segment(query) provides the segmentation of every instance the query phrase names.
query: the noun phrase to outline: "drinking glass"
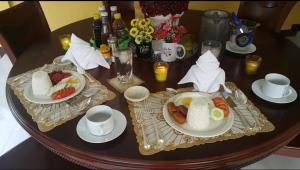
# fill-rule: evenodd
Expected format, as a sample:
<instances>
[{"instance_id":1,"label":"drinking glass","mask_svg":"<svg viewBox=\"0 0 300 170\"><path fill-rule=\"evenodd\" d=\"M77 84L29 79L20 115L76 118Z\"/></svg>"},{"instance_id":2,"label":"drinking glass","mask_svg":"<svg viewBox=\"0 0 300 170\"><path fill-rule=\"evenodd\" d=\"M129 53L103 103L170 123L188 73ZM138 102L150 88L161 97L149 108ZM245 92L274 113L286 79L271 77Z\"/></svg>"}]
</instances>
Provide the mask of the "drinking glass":
<instances>
[{"instance_id":1,"label":"drinking glass","mask_svg":"<svg viewBox=\"0 0 300 170\"><path fill-rule=\"evenodd\" d=\"M132 51L129 47L128 49L117 50L115 53L115 58L117 77L121 83L128 83L132 78L133 71L132 62Z\"/></svg>"},{"instance_id":2,"label":"drinking glass","mask_svg":"<svg viewBox=\"0 0 300 170\"><path fill-rule=\"evenodd\" d=\"M206 40L202 42L201 55L205 53L205 52L209 50L214 54L216 58L219 58L219 55L221 50L221 46L222 46L220 41L212 40Z\"/></svg>"},{"instance_id":3,"label":"drinking glass","mask_svg":"<svg viewBox=\"0 0 300 170\"><path fill-rule=\"evenodd\" d=\"M64 50L68 50L70 46L70 42L71 36L70 34L62 34L64 35L60 35L59 38L61 45Z\"/></svg>"},{"instance_id":4,"label":"drinking glass","mask_svg":"<svg viewBox=\"0 0 300 170\"><path fill-rule=\"evenodd\" d=\"M167 79L168 72L169 66L170 65L166 62L164 62L160 61L162 62L156 62L153 67L154 67L154 71L156 80L159 82L165 82Z\"/></svg>"},{"instance_id":5,"label":"drinking glass","mask_svg":"<svg viewBox=\"0 0 300 170\"><path fill-rule=\"evenodd\" d=\"M248 75L254 75L257 71L262 61L262 58L260 56L254 55L248 55L247 57L246 55L245 66L245 70Z\"/></svg>"}]
</instances>

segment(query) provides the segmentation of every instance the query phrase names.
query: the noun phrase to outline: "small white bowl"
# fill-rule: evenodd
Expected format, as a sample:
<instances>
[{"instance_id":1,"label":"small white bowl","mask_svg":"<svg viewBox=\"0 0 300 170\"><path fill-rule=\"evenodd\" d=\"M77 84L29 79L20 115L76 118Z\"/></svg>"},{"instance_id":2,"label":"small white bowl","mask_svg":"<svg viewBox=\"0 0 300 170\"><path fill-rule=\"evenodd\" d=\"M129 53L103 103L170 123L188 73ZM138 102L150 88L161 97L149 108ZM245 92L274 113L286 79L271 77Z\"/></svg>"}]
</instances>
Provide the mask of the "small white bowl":
<instances>
[{"instance_id":1,"label":"small white bowl","mask_svg":"<svg viewBox=\"0 0 300 170\"><path fill-rule=\"evenodd\" d=\"M124 92L124 97L128 100L133 102L137 102L145 100L150 94L149 90L146 88L142 86L133 86L129 88Z\"/></svg>"}]
</instances>

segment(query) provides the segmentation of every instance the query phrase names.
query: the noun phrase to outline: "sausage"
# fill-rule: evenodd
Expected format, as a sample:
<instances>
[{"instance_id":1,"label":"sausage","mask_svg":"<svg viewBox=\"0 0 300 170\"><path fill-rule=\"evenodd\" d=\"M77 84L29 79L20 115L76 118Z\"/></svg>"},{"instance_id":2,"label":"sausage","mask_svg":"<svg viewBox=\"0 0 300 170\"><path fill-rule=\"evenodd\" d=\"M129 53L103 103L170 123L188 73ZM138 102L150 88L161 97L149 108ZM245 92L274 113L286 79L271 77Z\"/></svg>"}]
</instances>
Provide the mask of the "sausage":
<instances>
[{"instance_id":1,"label":"sausage","mask_svg":"<svg viewBox=\"0 0 300 170\"><path fill-rule=\"evenodd\" d=\"M186 121L186 119L184 115L182 113L178 112L175 112L171 115L173 115L173 117L177 123L182 124Z\"/></svg>"},{"instance_id":2,"label":"sausage","mask_svg":"<svg viewBox=\"0 0 300 170\"><path fill-rule=\"evenodd\" d=\"M176 107L177 111L181 112L186 118L188 110L184 105L181 105Z\"/></svg>"},{"instance_id":3,"label":"sausage","mask_svg":"<svg viewBox=\"0 0 300 170\"><path fill-rule=\"evenodd\" d=\"M168 112L173 114L176 110L176 107L174 103L173 102L169 102L167 105L167 108Z\"/></svg>"}]
</instances>

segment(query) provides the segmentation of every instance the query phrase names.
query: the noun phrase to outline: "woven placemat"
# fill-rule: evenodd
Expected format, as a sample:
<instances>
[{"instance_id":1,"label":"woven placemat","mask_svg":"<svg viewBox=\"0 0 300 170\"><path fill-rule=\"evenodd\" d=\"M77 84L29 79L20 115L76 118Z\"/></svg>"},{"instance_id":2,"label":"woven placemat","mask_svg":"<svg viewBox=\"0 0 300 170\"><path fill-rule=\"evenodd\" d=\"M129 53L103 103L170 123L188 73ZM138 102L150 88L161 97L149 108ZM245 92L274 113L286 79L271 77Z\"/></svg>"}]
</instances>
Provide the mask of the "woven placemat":
<instances>
[{"instance_id":1,"label":"woven placemat","mask_svg":"<svg viewBox=\"0 0 300 170\"><path fill-rule=\"evenodd\" d=\"M116 95L95 79L91 83L86 77L86 84L83 90L79 94L72 98L66 101L54 104L40 104L32 103L25 99L23 93L24 89L31 81L32 73L39 70L43 70L47 72L50 72L54 70L76 71L76 67L72 65L62 66L57 65L53 64L47 64L42 67L35 69L13 77L9 78L7 82L24 107L32 118L34 122L36 122L38 127L40 131L44 132L49 131L58 126L86 112L90 108L96 105L102 104L103 102L114 99Z\"/></svg>"},{"instance_id":2,"label":"woven placemat","mask_svg":"<svg viewBox=\"0 0 300 170\"><path fill-rule=\"evenodd\" d=\"M142 84L143 83L145 82L138 77L134 75L133 75L132 79L127 83L121 83L118 79L117 77L110 79L107 80L108 83L119 92L122 93L130 87Z\"/></svg>"},{"instance_id":3,"label":"woven placemat","mask_svg":"<svg viewBox=\"0 0 300 170\"><path fill-rule=\"evenodd\" d=\"M186 148L207 143L212 143L225 140L241 138L241 137L254 135L263 132L269 132L275 129L274 125L262 114L258 108L253 105L251 101L248 100L246 104L242 105L237 104L236 110L237 108L239 110L239 114L235 113L231 108L231 114L234 114L234 123L230 130L223 134L215 137L199 138L201 137L193 137L179 132L167 124L163 116L162 110L165 103L169 98L175 95L174 92L162 91L161 92L153 93L144 101L134 103L127 100L137 141L139 146L139 150L142 155L151 155L163 151L168 151L180 148ZM226 86L232 90L237 88L235 84L231 82L226 82ZM143 130L146 137L146 142L151 145L147 150L144 145ZM156 130L163 140L163 144L160 144L157 140ZM211 94L211 97L221 96L219 92ZM191 91L191 87L186 89L178 89L182 92L187 91ZM250 129L245 123L246 120L252 127ZM240 120L242 115L244 120ZM136 121L138 117L140 121Z\"/></svg>"}]
</instances>

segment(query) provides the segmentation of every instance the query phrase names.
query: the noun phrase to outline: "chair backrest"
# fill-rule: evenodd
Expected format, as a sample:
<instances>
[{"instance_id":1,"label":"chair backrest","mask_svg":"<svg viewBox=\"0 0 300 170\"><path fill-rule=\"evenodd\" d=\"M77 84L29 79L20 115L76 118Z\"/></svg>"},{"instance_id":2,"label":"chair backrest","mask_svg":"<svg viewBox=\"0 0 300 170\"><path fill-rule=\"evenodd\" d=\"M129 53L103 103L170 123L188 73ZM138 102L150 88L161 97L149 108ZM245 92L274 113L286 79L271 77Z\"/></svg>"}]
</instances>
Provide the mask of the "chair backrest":
<instances>
[{"instance_id":1,"label":"chair backrest","mask_svg":"<svg viewBox=\"0 0 300 170\"><path fill-rule=\"evenodd\" d=\"M260 23L262 27L263 27L275 32L280 32L282 26L289 13L295 4L297 2L295 1L246 1L241 1L238 13L238 17L246 19L254 20Z\"/></svg>"},{"instance_id":2,"label":"chair backrest","mask_svg":"<svg viewBox=\"0 0 300 170\"><path fill-rule=\"evenodd\" d=\"M51 31L39 2L35 1L30 2L30 1L24 2L19 4L15 6L0 12L0 43L3 47L13 64L21 53L26 49L33 44L42 39L49 37Z\"/></svg>"}]
</instances>

